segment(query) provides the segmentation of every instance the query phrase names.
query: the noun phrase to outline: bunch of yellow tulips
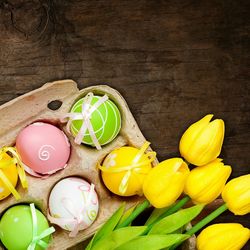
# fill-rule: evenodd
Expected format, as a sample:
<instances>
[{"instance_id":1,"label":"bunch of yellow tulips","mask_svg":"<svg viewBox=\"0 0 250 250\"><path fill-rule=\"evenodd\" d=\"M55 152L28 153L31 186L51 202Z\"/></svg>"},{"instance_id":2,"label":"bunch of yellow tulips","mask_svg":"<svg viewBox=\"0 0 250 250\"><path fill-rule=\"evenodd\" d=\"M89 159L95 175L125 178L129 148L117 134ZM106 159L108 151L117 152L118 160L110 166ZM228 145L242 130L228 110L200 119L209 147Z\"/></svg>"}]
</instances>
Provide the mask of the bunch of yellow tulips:
<instances>
[{"instance_id":1,"label":"bunch of yellow tulips","mask_svg":"<svg viewBox=\"0 0 250 250\"><path fill-rule=\"evenodd\" d=\"M105 249L114 250L129 250L134 249L155 250L164 249L173 250L184 241L199 231L219 215L228 209L236 215L244 215L250 212L250 174L241 176L233 179L226 183L232 171L231 166L224 164L222 159L218 158L220 154L224 138L225 125L223 120L219 119L211 120L213 115L208 115L203 118L189 127L182 136L179 147L182 158L178 157L169 159L163 161L153 168L148 171L142 184L143 195L148 199L124 212L124 206L120 207L101 228L94 236L86 249L89 250L103 250L105 244ZM201 232L197 238L197 246L198 250L238 250L242 248L250 238L250 230L237 223L222 223L208 226ZM222 196L224 203L189 229L184 226L197 217L204 207L220 196ZM135 218L151 205L156 208L149 217L144 226L135 226L131 225ZM192 201L195 205L191 207L180 210L188 201ZM180 200L176 200L184 193L185 195ZM189 165L193 166L190 172Z\"/></svg>"},{"instance_id":2,"label":"bunch of yellow tulips","mask_svg":"<svg viewBox=\"0 0 250 250\"><path fill-rule=\"evenodd\" d=\"M196 224L191 230L186 233L192 235L223 212L228 209L236 215L244 215L250 212L250 174L244 175L234 179L226 183L232 171L231 166L223 164L222 159L218 158L220 154L224 138L225 125L223 120L219 119L211 120L214 115L206 115L205 117L190 126L184 133L180 141L179 147L182 158L174 158L163 161L151 170L144 181L143 188L143 192L148 201L156 208L161 208L170 206L176 202L176 201L183 192L187 195L182 200L182 206L191 199L196 204L209 204L221 195L224 201L223 205L214 211L204 219ZM249 240L250 234L250 230L237 223L229 223L227 224L216 224L208 227L203 230L198 237L197 242L197 248L200 250L238 250ZM190 172L188 165L191 164L195 166Z\"/></svg>"}]
</instances>

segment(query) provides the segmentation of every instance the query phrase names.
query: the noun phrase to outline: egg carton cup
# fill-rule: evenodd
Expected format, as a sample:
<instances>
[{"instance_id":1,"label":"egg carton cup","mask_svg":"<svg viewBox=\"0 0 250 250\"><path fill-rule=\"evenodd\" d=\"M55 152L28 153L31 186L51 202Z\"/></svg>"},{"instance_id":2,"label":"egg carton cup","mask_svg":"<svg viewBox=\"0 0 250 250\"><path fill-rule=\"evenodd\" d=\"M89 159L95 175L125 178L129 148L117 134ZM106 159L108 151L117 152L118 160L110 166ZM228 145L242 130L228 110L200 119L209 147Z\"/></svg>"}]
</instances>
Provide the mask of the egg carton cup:
<instances>
[{"instance_id":1,"label":"egg carton cup","mask_svg":"<svg viewBox=\"0 0 250 250\"><path fill-rule=\"evenodd\" d=\"M101 85L89 87L79 90L76 83L71 80L63 80L47 83L38 89L21 96L1 106L0 107L0 146L14 146L16 138L19 132L28 125L34 122L39 121L48 122L57 126L63 130L68 137L71 145L71 154L66 168L56 173L45 179L37 178L27 174L27 179L30 187L26 190L22 188L19 181L17 189L22 198L18 201L11 195L0 202L0 213L3 214L6 209L16 204L25 203L34 203L43 213L46 217L48 210L48 200L50 192L54 185L60 180L66 177L73 176L79 176L94 184L99 198L99 213L94 223L88 228L78 233L76 237L70 238L68 232L55 225L56 232L53 234L51 242L48 249L59 250L68 249L78 243L87 239L94 234L99 227L125 202L128 208L139 203L143 198L138 196L127 198L117 196L108 191L101 179L100 173L97 167L98 163L102 162L106 155L115 149L127 145L137 147L141 147L145 141L145 139L132 115L126 102L120 94L114 89L105 85ZM66 130L66 124L61 123L60 120L65 114L69 112L74 103L81 98L90 92L99 95L107 94L110 99L117 105L121 113L122 121L121 131L115 139L100 150L82 144L80 145L75 144L74 139ZM182 248L190 250L195 249L195 238L191 237ZM157 164L157 158L153 163L153 165Z\"/></svg>"}]
</instances>

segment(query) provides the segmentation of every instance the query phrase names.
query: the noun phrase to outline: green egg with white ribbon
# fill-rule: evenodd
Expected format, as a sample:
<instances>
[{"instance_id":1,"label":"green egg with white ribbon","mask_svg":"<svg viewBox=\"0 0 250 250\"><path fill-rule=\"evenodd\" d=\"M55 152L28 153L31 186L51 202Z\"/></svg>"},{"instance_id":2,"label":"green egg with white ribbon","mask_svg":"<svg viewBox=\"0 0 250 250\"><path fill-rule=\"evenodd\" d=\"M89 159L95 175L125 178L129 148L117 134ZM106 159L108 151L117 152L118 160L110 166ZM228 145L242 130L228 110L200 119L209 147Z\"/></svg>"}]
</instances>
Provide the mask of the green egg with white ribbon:
<instances>
[{"instance_id":1,"label":"green egg with white ribbon","mask_svg":"<svg viewBox=\"0 0 250 250\"><path fill-rule=\"evenodd\" d=\"M56 230L52 227L50 227L46 218L39 210L35 208L34 203L29 205L16 205L8 209L3 215L0 222L0 237L1 241L5 247L9 250L43 250L48 248L49 243L51 240L51 234Z\"/></svg>"},{"instance_id":2,"label":"green egg with white ribbon","mask_svg":"<svg viewBox=\"0 0 250 250\"><path fill-rule=\"evenodd\" d=\"M115 103L109 99L107 95L102 96L96 95L92 93L88 93L86 96L80 99L75 103L71 109L70 113L65 116L69 118L68 127L69 132L75 137L75 142L78 144L82 143L101 149L101 145L102 146L109 143L115 139L119 132L121 128L121 115L119 110Z\"/></svg>"}]
</instances>

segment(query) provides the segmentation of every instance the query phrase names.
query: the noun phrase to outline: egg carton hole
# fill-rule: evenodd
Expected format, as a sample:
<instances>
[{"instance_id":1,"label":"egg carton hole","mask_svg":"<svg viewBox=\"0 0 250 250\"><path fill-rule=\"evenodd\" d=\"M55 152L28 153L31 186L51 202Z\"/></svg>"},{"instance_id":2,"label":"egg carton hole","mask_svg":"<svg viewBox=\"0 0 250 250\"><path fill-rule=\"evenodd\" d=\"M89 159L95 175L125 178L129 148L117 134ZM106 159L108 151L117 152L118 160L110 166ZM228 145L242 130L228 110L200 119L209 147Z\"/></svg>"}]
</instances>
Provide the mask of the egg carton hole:
<instances>
[{"instance_id":1,"label":"egg carton hole","mask_svg":"<svg viewBox=\"0 0 250 250\"><path fill-rule=\"evenodd\" d=\"M54 100L50 102L47 104L48 109L53 110L51 111L56 111L60 109L63 103L61 100Z\"/></svg>"},{"instance_id":2,"label":"egg carton hole","mask_svg":"<svg viewBox=\"0 0 250 250\"><path fill-rule=\"evenodd\" d=\"M117 132L115 133L117 137L113 138L113 136L111 141L104 139L105 140L101 142L101 146L105 151L106 146L110 145L111 143L115 143L116 138L120 136L121 137L123 137L123 132L120 131L124 129L124 124L126 123L126 119L124 117L124 110L121 104L120 102L119 104L119 100L120 99L116 100L117 98L114 94L110 94L109 90L105 91L103 90L99 90L99 87L94 87L90 88L80 92L80 93L74 100L68 112L71 112L72 108L76 105L76 103L87 95L87 94L92 93L95 95L102 96L106 94L118 109L121 117L121 121L119 123L119 128ZM80 145L83 149L96 150L95 146L90 145L91 141L89 138L89 133L87 130L87 137L83 138L85 139L87 143L82 142ZM73 130L75 131L70 132L71 136L75 138L74 134L76 134L79 129L79 128L75 129ZM102 139L102 135L104 134L98 134L97 137L98 141ZM110 130L115 132L118 129L115 126L114 130ZM97 132L101 132L99 130L103 128L98 128ZM72 126L71 124L71 128L72 130ZM80 126L79 123L78 126Z\"/></svg>"},{"instance_id":3,"label":"egg carton hole","mask_svg":"<svg viewBox=\"0 0 250 250\"><path fill-rule=\"evenodd\" d=\"M64 177L60 179L56 182L53 185L50 189L48 196L48 199L47 204L50 204L49 203L49 198L54 187L61 181L65 179L72 178L78 178L85 181L91 185L92 184L94 184L96 186L96 184L89 178L84 175L77 174L73 175L75 174L71 175L65 176ZM97 191L96 194L98 198L99 202L101 200ZM47 210L49 211L49 205L48 205ZM96 187L95 189L96 192Z\"/></svg>"},{"instance_id":4,"label":"egg carton hole","mask_svg":"<svg viewBox=\"0 0 250 250\"><path fill-rule=\"evenodd\" d=\"M67 166L70 160L72 151L72 147L69 139L61 128L55 125L59 124L47 119L37 119L30 122L28 126L22 128L15 139L15 145L17 153L20 155L20 158L23 163L23 165L20 163L21 168L23 166L27 174L34 179L40 178L43 179L53 175L63 169ZM60 158L64 157L64 161L59 162L54 168L50 168L55 164L48 163L46 168L41 167L38 169L33 169L33 165L38 164L43 161L47 161L50 157L51 153L51 149L59 154ZM37 154L35 155L36 163L32 162L30 156L34 158L32 153L26 154L32 148L34 141L35 143L40 140L40 144L37 145ZM37 134L39 136L39 140L35 139L35 141L32 139L33 135L28 134L28 130L30 133L30 130ZM43 139L49 137L47 138L52 138L48 144ZM61 143L54 144L54 143L59 137ZM25 144L26 148L26 151L21 151ZM44 128L44 127L48 130L40 130L39 131L40 127ZM61 150L60 145L63 145L63 150ZM65 152L66 158L63 153L59 152ZM42 135L38 134L42 131ZM53 137L54 133L56 137ZM37 138L36 135L34 138ZM32 145L29 145L31 142Z\"/></svg>"}]
</instances>

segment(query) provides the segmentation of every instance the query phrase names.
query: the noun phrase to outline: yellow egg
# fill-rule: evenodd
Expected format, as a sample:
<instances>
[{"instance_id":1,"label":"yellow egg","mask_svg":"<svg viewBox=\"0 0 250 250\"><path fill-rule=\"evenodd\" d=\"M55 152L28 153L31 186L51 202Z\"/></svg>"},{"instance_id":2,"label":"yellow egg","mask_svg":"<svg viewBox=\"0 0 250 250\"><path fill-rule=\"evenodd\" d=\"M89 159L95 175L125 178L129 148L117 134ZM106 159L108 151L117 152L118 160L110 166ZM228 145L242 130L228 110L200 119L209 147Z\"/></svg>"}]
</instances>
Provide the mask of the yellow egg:
<instances>
[{"instance_id":1,"label":"yellow egg","mask_svg":"<svg viewBox=\"0 0 250 250\"><path fill-rule=\"evenodd\" d=\"M113 150L105 159L100 169L102 170L102 178L104 183L109 190L114 193L121 196L132 196L136 194L141 195L142 193L142 186L145 178L148 173L152 167L151 165L152 157L150 158L153 152L146 154L139 149L132 147L125 146L118 149Z\"/></svg>"},{"instance_id":2,"label":"yellow egg","mask_svg":"<svg viewBox=\"0 0 250 250\"><path fill-rule=\"evenodd\" d=\"M16 186L18 178L18 174L17 169L15 164L12 164L6 167L0 167L0 169L5 176L13 186L14 187ZM7 187L1 177L0 180L0 200L4 199L5 198L11 194L11 192ZM0 163L7 160L11 160L11 157L6 153L2 153L2 158L0 159Z\"/></svg>"}]
</instances>

